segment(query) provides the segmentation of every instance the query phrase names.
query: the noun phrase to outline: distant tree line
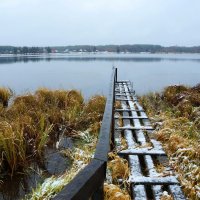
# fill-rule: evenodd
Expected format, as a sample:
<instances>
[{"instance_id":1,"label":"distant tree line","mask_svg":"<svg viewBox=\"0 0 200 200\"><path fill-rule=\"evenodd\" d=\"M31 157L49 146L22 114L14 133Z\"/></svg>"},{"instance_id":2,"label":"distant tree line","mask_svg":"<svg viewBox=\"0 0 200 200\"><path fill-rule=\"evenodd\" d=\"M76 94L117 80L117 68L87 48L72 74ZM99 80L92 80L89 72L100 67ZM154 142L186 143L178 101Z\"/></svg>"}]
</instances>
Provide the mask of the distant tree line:
<instances>
[{"instance_id":1,"label":"distant tree line","mask_svg":"<svg viewBox=\"0 0 200 200\"><path fill-rule=\"evenodd\" d=\"M139 53L143 52L150 53L200 53L200 46L187 47L175 46L165 47L158 45L144 45L136 44L134 45L100 45L96 46L88 45L63 46L45 47L22 47L4 46L0 46L0 54L26 54L24 55L31 54L54 53L61 53L80 52L95 52L93 53L100 52L105 52L126 53Z\"/></svg>"},{"instance_id":2,"label":"distant tree line","mask_svg":"<svg viewBox=\"0 0 200 200\"><path fill-rule=\"evenodd\" d=\"M52 49L49 47L26 47L28 46L20 47L4 46L0 46L0 54L25 54L23 55L31 54L35 54L50 53L52 52Z\"/></svg>"}]
</instances>

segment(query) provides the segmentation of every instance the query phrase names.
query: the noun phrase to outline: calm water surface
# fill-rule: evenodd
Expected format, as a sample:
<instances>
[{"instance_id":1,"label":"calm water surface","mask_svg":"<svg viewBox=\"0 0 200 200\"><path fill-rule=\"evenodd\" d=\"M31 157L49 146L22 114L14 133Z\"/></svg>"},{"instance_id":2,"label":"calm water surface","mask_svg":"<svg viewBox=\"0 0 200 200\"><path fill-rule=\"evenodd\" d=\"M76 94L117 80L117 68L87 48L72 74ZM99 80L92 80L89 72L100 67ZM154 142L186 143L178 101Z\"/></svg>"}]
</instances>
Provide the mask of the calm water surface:
<instances>
[{"instance_id":1,"label":"calm water surface","mask_svg":"<svg viewBox=\"0 0 200 200\"><path fill-rule=\"evenodd\" d=\"M159 91L164 87L173 84L179 84L194 85L200 82L200 54L127 54L92 54L88 55L78 54L80 55L37 56L15 57L6 57L0 56L0 86L10 87L18 94L35 91L38 87L45 87L55 89L76 89L81 90L84 96L88 97L97 93L102 94L106 94L113 64L114 66L119 67L119 79L128 79L132 81L135 89L138 94L143 94L152 91Z\"/></svg>"}]
</instances>

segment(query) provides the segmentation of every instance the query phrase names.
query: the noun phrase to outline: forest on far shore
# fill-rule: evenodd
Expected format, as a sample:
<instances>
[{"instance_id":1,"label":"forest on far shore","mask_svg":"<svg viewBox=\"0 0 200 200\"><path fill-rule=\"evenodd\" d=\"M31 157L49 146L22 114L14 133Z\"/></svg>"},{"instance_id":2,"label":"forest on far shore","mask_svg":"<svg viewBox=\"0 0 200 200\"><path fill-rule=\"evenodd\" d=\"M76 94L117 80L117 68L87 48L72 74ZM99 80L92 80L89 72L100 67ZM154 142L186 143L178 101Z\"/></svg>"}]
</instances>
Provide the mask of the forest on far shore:
<instances>
[{"instance_id":1,"label":"forest on far shore","mask_svg":"<svg viewBox=\"0 0 200 200\"><path fill-rule=\"evenodd\" d=\"M32 47L23 46L25 47L7 46L0 46L0 54L34 54L53 53L57 53L88 52L103 52L124 53L144 53L142 52L151 53L200 53L200 46L187 47L181 46L174 46L166 47L159 45L152 45L137 44L133 45L100 45L96 46L92 45L83 45L67 46L35 47L36 46Z\"/></svg>"}]
</instances>

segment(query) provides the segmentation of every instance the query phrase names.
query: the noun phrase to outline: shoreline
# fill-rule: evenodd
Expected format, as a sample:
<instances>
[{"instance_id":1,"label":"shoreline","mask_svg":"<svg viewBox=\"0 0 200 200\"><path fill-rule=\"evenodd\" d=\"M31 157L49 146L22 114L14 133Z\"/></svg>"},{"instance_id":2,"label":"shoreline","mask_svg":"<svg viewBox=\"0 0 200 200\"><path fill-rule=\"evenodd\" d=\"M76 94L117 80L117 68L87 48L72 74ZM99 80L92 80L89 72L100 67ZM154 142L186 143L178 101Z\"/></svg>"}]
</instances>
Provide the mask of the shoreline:
<instances>
[{"instance_id":1,"label":"shoreline","mask_svg":"<svg viewBox=\"0 0 200 200\"><path fill-rule=\"evenodd\" d=\"M121 59L141 58L152 58L171 59L181 59L186 60L190 59L193 60L200 59L200 53L153 53L144 52L138 53L128 53L122 52L124 53L106 52L96 52L98 53L90 52L77 52L75 53L52 53L46 54L48 53L34 54L0 54L0 59L3 58L45 58L43 59L50 58L100 58L98 59L107 58L114 58L118 59L123 58Z\"/></svg>"}]
</instances>

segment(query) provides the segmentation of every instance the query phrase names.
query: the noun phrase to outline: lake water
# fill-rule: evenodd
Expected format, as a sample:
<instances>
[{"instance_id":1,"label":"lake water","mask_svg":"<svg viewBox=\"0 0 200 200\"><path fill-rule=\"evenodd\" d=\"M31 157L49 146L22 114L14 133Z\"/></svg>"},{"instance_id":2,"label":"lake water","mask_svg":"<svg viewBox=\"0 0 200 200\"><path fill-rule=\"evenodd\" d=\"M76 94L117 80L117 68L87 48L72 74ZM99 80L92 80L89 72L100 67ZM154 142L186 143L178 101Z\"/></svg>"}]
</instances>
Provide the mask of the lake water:
<instances>
[{"instance_id":1,"label":"lake water","mask_svg":"<svg viewBox=\"0 0 200 200\"><path fill-rule=\"evenodd\" d=\"M77 54L75 55L62 55L32 56L10 57L0 56L0 86L4 86L9 87L14 90L16 94L35 91L39 87L45 87L53 89L76 89L81 90L85 97L88 97L95 94L106 94L107 92L109 82L113 65L118 67L119 79L128 79L132 81L137 94L144 94L151 91L160 91L163 87L174 84L184 84L192 86L200 82L200 54Z\"/></svg>"}]
</instances>

